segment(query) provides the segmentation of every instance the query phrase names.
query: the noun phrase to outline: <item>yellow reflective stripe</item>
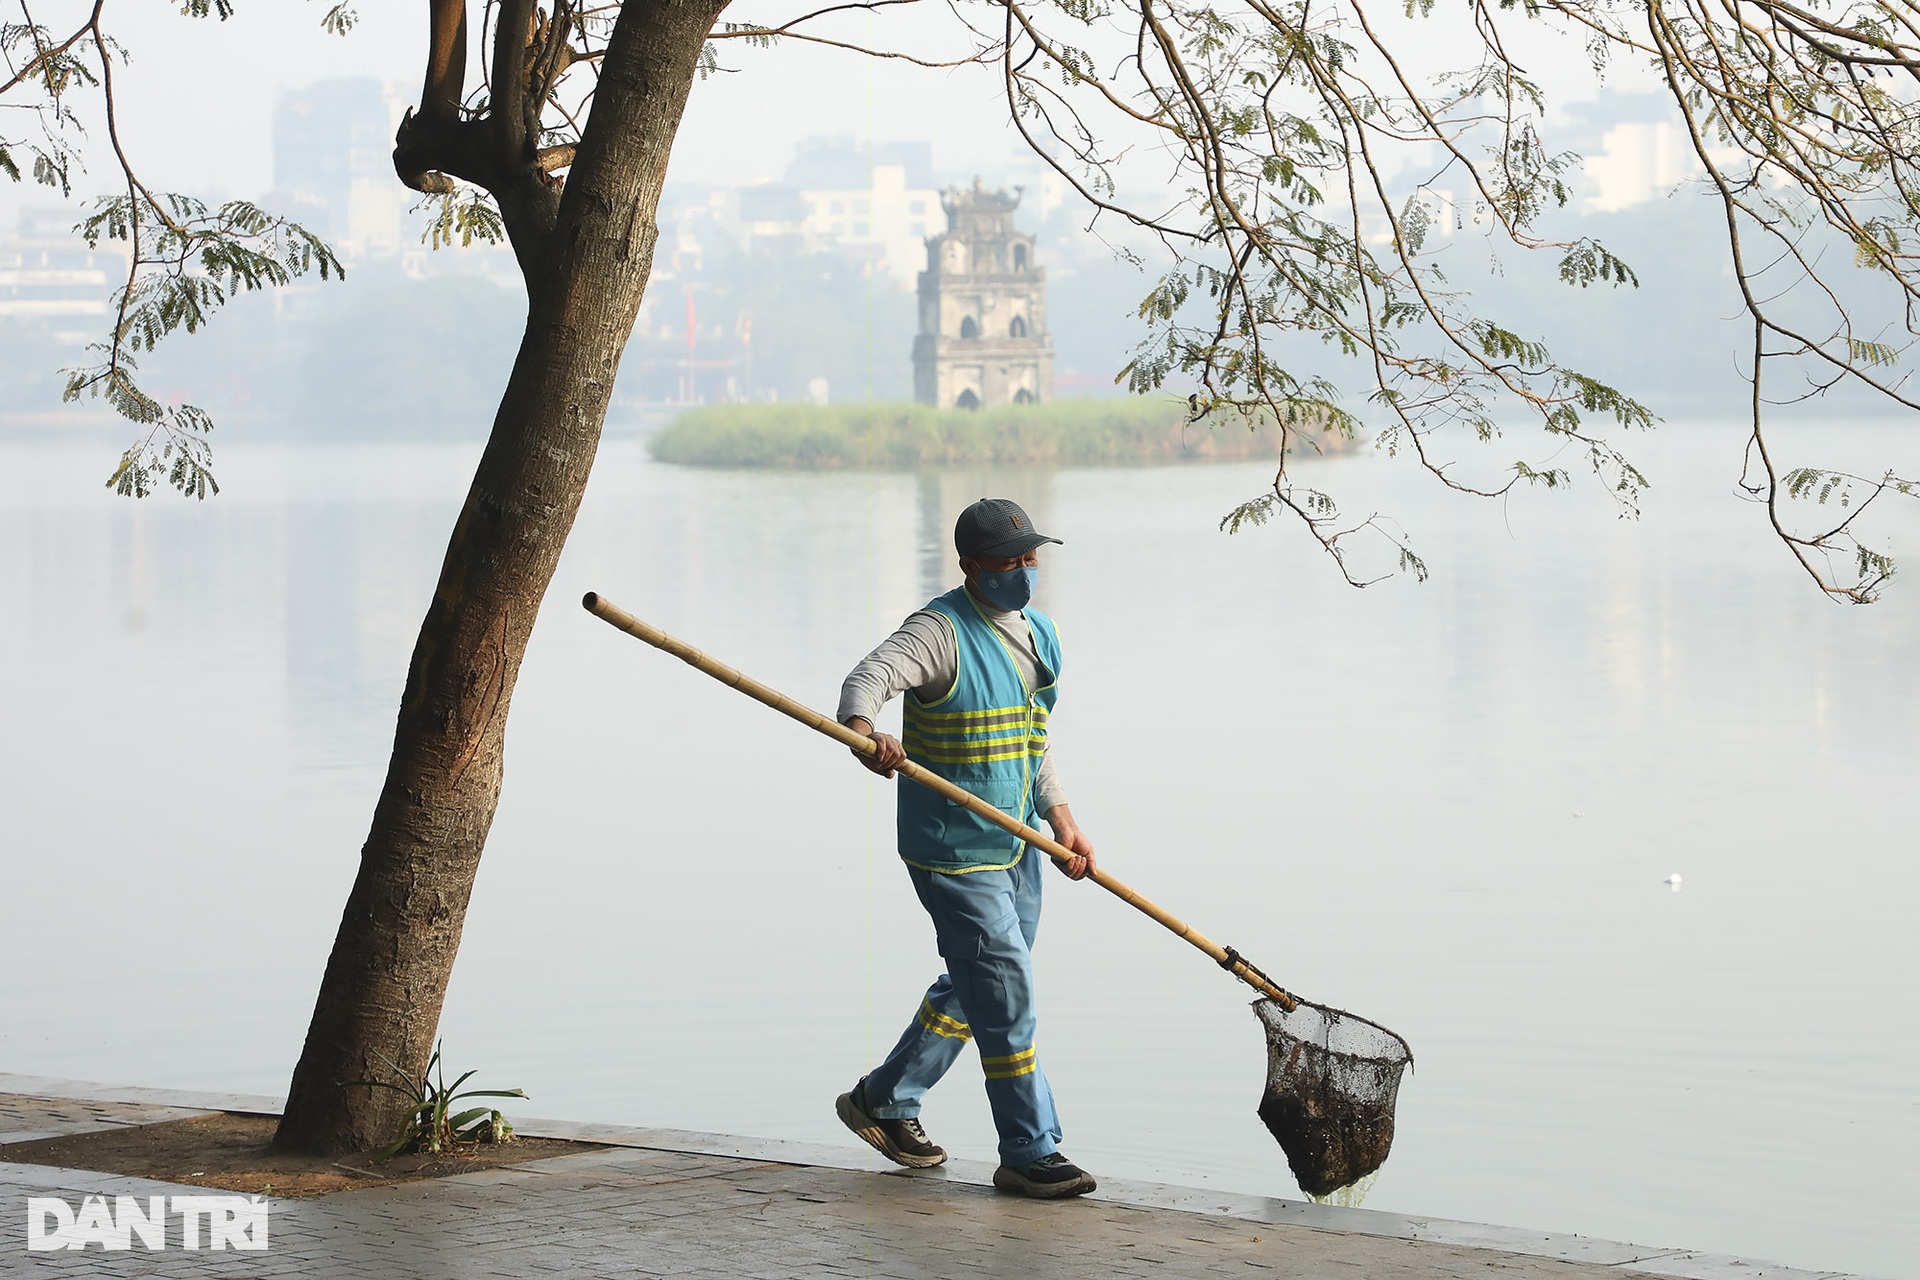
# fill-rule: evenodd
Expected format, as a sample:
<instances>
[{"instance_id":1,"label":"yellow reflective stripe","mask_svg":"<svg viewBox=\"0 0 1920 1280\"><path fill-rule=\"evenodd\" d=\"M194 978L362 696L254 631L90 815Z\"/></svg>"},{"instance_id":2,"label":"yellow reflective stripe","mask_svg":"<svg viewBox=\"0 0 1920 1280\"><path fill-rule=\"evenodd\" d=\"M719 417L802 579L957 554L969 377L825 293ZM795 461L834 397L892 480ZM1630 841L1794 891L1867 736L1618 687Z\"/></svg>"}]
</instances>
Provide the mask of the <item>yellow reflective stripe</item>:
<instances>
[{"instance_id":1,"label":"yellow reflective stripe","mask_svg":"<svg viewBox=\"0 0 1920 1280\"><path fill-rule=\"evenodd\" d=\"M1030 707L1023 704L973 711L937 712L908 704L908 711L913 717L949 723L982 722L997 718L1026 716L1031 712L1043 720L1048 713L1044 707Z\"/></svg>"},{"instance_id":2,"label":"yellow reflective stripe","mask_svg":"<svg viewBox=\"0 0 1920 1280\"><path fill-rule=\"evenodd\" d=\"M931 1006L930 1002L924 996L918 1020L925 1029L947 1038L966 1040L971 1038L970 1027L966 1023L957 1021L940 1013Z\"/></svg>"},{"instance_id":3,"label":"yellow reflective stripe","mask_svg":"<svg viewBox=\"0 0 1920 1280\"><path fill-rule=\"evenodd\" d=\"M920 741L939 748L954 749L971 747L990 748L1012 742L1028 740L1044 743L1049 736L1047 730L1018 724L993 731L974 734L931 732L909 722L903 729L903 738L909 742Z\"/></svg>"},{"instance_id":4,"label":"yellow reflective stripe","mask_svg":"<svg viewBox=\"0 0 1920 1280\"><path fill-rule=\"evenodd\" d=\"M977 730L949 730L921 725L908 720L904 732L941 745L957 745L975 742L985 743L1034 735L1036 730L1025 721L1015 721L1000 725L982 727Z\"/></svg>"},{"instance_id":5,"label":"yellow reflective stripe","mask_svg":"<svg viewBox=\"0 0 1920 1280\"><path fill-rule=\"evenodd\" d=\"M995 761L1018 759L1043 753L1031 749L1027 742L1016 740L1008 748L986 751L943 751L931 748L909 739L905 743L910 755L936 763L953 765L987 763Z\"/></svg>"},{"instance_id":6,"label":"yellow reflective stripe","mask_svg":"<svg viewBox=\"0 0 1920 1280\"><path fill-rule=\"evenodd\" d=\"M997 717L1026 715L1030 709L1044 711L1044 708L1033 708L1026 704L1011 704L1005 706L964 711L939 712L918 707L914 708L915 714L931 719L948 722L989 719Z\"/></svg>"},{"instance_id":7,"label":"yellow reflective stripe","mask_svg":"<svg viewBox=\"0 0 1920 1280\"><path fill-rule=\"evenodd\" d=\"M963 1034L970 1034L969 1024L941 1013L932 1007L929 1000L923 998L923 1018L952 1032Z\"/></svg>"},{"instance_id":8,"label":"yellow reflective stripe","mask_svg":"<svg viewBox=\"0 0 1920 1280\"><path fill-rule=\"evenodd\" d=\"M986 1079L1008 1079L1031 1073L1037 1069L1036 1049L1029 1048L1023 1052L1002 1057L983 1056L981 1060Z\"/></svg>"},{"instance_id":9,"label":"yellow reflective stripe","mask_svg":"<svg viewBox=\"0 0 1920 1280\"><path fill-rule=\"evenodd\" d=\"M937 865L915 862L903 856L902 860L906 865L932 873L953 876L968 874L981 871L1005 870L1018 865L1024 855L1026 845L1022 844L1019 852L1011 862L986 864L952 865Z\"/></svg>"},{"instance_id":10,"label":"yellow reflective stripe","mask_svg":"<svg viewBox=\"0 0 1920 1280\"><path fill-rule=\"evenodd\" d=\"M1014 725L1013 733L983 733L969 737L930 737L912 725L906 725L906 732L899 736L910 751L915 747L930 747L936 750L997 750L1001 747L1011 747L1017 743L1043 743L1047 740L1038 733L1030 733L1024 725Z\"/></svg>"},{"instance_id":11,"label":"yellow reflective stripe","mask_svg":"<svg viewBox=\"0 0 1920 1280\"><path fill-rule=\"evenodd\" d=\"M911 712L906 713L906 724L919 725L929 733L992 733L997 729L1016 729L1025 723L1036 723L1042 727L1046 724L1046 716L1034 716L1023 707L1018 713L998 716L979 722L948 722L944 720L928 720Z\"/></svg>"}]
</instances>

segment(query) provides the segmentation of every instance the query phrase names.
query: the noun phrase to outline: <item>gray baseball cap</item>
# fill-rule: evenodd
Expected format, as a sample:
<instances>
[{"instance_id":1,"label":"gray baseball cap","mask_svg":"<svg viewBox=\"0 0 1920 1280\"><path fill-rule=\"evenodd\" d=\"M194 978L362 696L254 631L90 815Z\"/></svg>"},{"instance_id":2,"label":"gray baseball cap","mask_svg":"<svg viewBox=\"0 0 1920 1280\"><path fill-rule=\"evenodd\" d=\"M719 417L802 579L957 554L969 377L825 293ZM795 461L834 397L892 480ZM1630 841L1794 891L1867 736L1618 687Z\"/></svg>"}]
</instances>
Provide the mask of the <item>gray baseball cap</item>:
<instances>
[{"instance_id":1,"label":"gray baseball cap","mask_svg":"<svg viewBox=\"0 0 1920 1280\"><path fill-rule=\"evenodd\" d=\"M1043 543L1063 544L1062 540L1037 532L1024 511L1017 503L1007 499L981 498L962 511L955 525L954 540L956 550L961 556L994 559L1018 556Z\"/></svg>"}]
</instances>

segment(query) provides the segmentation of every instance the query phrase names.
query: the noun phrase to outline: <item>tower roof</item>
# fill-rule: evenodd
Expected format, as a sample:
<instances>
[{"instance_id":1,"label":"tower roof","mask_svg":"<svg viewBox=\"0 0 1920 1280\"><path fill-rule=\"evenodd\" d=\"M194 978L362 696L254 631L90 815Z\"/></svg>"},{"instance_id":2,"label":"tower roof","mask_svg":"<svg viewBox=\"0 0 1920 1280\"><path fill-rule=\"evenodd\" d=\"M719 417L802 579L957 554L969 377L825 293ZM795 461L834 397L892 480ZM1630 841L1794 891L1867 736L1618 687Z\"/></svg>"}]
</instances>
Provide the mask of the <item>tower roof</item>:
<instances>
[{"instance_id":1,"label":"tower roof","mask_svg":"<svg viewBox=\"0 0 1920 1280\"><path fill-rule=\"evenodd\" d=\"M1020 204L1023 188L1016 186L1010 195L1006 190L988 191L981 177L975 176L971 188L949 187L941 196L943 209L953 218L968 214L1006 217Z\"/></svg>"}]
</instances>

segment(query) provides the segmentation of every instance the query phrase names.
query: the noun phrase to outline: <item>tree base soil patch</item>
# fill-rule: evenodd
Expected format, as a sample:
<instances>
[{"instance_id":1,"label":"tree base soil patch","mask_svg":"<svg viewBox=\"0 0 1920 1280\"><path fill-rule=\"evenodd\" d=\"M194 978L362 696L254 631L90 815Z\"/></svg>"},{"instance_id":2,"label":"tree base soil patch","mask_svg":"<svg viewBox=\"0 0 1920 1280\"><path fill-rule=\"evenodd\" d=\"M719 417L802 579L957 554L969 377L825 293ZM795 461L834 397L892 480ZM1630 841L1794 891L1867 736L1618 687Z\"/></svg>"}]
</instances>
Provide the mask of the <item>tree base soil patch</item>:
<instances>
[{"instance_id":1,"label":"tree base soil patch","mask_svg":"<svg viewBox=\"0 0 1920 1280\"><path fill-rule=\"evenodd\" d=\"M242 1193L297 1198L438 1178L604 1148L604 1144L522 1137L502 1144L463 1144L451 1151L399 1155L377 1166L364 1154L328 1158L275 1152L269 1146L278 1123L277 1116L218 1113L156 1124L118 1127L89 1133L0 1146L0 1160L111 1173Z\"/></svg>"}]
</instances>

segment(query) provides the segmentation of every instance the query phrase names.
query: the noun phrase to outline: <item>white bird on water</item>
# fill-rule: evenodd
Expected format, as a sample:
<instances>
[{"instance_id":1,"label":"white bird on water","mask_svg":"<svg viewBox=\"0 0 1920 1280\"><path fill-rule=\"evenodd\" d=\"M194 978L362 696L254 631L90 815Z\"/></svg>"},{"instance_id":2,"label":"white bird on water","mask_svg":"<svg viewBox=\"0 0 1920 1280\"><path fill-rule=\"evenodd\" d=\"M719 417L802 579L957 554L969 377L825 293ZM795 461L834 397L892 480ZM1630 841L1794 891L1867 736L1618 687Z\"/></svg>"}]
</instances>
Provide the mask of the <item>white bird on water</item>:
<instances>
[{"instance_id":1,"label":"white bird on water","mask_svg":"<svg viewBox=\"0 0 1920 1280\"><path fill-rule=\"evenodd\" d=\"M1671 892L1677 892L1681 891L1682 883L1682 876L1678 873L1673 873L1663 881L1669 888Z\"/></svg>"}]
</instances>

